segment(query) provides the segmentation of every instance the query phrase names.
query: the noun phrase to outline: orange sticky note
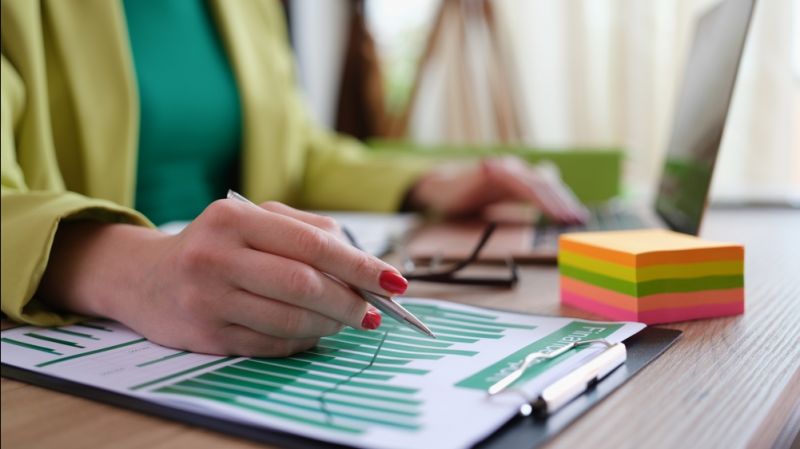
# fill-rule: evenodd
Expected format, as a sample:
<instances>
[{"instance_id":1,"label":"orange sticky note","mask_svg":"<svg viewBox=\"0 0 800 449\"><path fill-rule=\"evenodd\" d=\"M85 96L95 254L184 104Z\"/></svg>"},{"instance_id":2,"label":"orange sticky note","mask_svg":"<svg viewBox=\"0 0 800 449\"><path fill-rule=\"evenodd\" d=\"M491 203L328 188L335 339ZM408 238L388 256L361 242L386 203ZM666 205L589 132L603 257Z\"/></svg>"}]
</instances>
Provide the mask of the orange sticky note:
<instances>
[{"instance_id":1,"label":"orange sticky note","mask_svg":"<svg viewBox=\"0 0 800 449\"><path fill-rule=\"evenodd\" d=\"M744 248L740 244L709 241L692 236L659 229L576 233L562 235L559 242L559 268L561 275L561 301L565 304L581 308L611 319L640 321L650 324L705 318L743 313L744 307L743 275L744 271Z\"/></svg>"}]
</instances>

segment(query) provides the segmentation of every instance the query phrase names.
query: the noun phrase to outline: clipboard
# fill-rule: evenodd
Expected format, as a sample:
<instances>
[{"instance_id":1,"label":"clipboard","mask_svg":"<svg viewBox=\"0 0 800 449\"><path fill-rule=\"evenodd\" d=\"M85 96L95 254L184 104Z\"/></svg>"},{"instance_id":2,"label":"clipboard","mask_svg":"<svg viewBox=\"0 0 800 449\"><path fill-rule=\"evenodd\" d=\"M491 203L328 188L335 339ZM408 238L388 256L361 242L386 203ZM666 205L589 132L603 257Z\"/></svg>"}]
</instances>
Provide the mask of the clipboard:
<instances>
[{"instance_id":1,"label":"clipboard","mask_svg":"<svg viewBox=\"0 0 800 449\"><path fill-rule=\"evenodd\" d=\"M546 419L516 417L512 419L474 447L482 449L517 448L533 449L542 445L554 437L658 357L676 341L682 332L677 330L648 327L624 341L628 352L626 362L580 396ZM203 414L185 411L124 395L107 390L23 369L2 363L0 367L0 376L107 404L203 428L254 441L292 449L319 448L345 448L350 446L340 445L221 418L213 418Z\"/></svg>"}]
</instances>

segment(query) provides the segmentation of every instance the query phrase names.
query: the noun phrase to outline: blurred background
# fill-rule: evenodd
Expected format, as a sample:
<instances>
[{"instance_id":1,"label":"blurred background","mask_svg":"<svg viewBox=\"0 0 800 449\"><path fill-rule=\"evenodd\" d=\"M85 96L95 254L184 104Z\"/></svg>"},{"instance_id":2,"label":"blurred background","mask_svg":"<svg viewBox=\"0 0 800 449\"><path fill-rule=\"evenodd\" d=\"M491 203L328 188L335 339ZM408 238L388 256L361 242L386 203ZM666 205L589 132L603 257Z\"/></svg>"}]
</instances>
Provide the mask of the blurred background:
<instances>
[{"instance_id":1,"label":"blurred background","mask_svg":"<svg viewBox=\"0 0 800 449\"><path fill-rule=\"evenodd\" d=\"M434 147L478 147L488 151L520 147L568 153L573 150L621 152L621 193L631 196L650 195L657 183L669 137L674 107L696 18L720 0L432 0L296 0L285 2L302 87L312 116L324 126L354 135L379 148L383 143L424 149ZM745 201L800 204L800 0L762 0L757 2L735 89L711 193L716 203Z\"/></svg>"}]
</instances>

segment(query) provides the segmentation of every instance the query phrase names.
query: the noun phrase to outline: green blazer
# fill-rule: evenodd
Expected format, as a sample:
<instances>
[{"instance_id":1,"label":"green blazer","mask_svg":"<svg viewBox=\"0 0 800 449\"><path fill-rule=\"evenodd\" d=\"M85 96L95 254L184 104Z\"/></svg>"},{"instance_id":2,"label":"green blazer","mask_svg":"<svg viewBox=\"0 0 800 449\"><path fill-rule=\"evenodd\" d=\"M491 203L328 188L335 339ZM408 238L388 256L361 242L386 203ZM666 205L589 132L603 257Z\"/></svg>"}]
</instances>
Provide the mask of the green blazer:
<instances>
[{"instance_id":1,"label":"green blazer","mask_svg":"<svg viewBox=\"0 0 800 449\"><path fill-rule=\"evenodd\" d=\"M139 107L132 60L122 5L117 0L2 0L2 86L0 136L2 148L2 311L12 319L51 326L73 319L50 310L34 298L60 221L80 218L152 226L146 218L132 209L137 155ZM305 112L294 80L293 65L279 3L268 0L213 0L212 9L236 77L243 107L242 191L255 201L276 200L306 208L396 211L405 192L430 164L419 159L371 155L356 141L316 128Z\"/></svg>"}]
</instances>

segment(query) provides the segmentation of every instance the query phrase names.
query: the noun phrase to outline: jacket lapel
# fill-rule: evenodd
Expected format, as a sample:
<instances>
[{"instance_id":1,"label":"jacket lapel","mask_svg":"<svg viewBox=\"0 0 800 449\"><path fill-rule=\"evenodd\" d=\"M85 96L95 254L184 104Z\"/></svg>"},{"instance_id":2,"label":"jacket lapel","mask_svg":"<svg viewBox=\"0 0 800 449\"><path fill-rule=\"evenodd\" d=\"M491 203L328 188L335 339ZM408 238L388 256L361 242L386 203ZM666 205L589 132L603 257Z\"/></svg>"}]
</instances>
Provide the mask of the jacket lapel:
<instances>
[{"instance_id":1,"label":"jacket lapel","mask_svg":"<svg viewBox=\"0 0 800 449\"><path fill-rule=\"evenodd\" d=\"M291 202L300 188L298 181L302 179L303 156L301 134L297 132L302 126L296 119L302 116L291 111L298 106L292 101L295 97L291 56L283 46L284 42L269 36L280 36L283 18L277 5L267 1L238 1L212 0L211 5L236 77L243 109L242 168L242 189L253 200L259 202L269 199Z\"/></svg>"},{"instance_id":2,"label":"jacket lapel","mask_svg":"<svg viewBox=\"0 0 800 449\"><path fill-rule=\"evenodd\" d=\"M50 20L56 61L62 66L63 80L71 97L64 103L73 110L53 112L73 114L74 118L76 139L83 153L83 160L70 162L82 165L85 194L132 207L137 158L139 105L132 59L122 6L119 1L97 0L85 0L78 2L51 0L46 3L46 20Z\"/></svg>"}]
</instances>

